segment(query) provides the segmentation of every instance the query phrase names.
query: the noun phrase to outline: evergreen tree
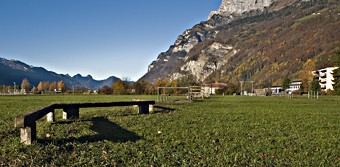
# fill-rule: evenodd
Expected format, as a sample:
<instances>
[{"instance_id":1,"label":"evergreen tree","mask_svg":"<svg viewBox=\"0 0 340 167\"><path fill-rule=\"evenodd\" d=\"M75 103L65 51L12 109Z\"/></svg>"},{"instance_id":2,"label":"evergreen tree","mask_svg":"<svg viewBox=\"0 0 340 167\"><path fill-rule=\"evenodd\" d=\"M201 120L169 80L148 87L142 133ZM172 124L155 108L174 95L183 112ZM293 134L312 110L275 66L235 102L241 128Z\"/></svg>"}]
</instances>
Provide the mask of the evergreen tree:
<instances>
[{"instance_id":1,"label":"evergreen tree","mask_svg":"<svg viewBox=\"0 0 340 167\"><path fill-rule=\"evenodd\" d=\"M319 80L318 79L314 79L311 83L311 87L310 90L313 91L320 91L321 89L321 85L320 87Z\"/></svg>"},{"instance_id":2,"label":"evergreen tree","mask_svg":"<svg viewBox=\"0 0 340 167\"><path fill-rule=\"evenodd\" d=\"M291 81L289 77L287 75L283 80L282 85L282 89L285 90L289 88Z\"/></svg>"},{"instance_id":3,"label":"evergreen tree","mask_svg":"<svg viewBox=\"0 0 340 167\"><path fill-rule=\"evenodd\" d=\"M336 60L335 61L335 66L339 67L338 69L333 70L333 75L334 79L333 82L334 82L333 86L335 93L335 94L340 95L340 51L339 49L336 54L334 56Z\"/></svg>"}]
</instances>

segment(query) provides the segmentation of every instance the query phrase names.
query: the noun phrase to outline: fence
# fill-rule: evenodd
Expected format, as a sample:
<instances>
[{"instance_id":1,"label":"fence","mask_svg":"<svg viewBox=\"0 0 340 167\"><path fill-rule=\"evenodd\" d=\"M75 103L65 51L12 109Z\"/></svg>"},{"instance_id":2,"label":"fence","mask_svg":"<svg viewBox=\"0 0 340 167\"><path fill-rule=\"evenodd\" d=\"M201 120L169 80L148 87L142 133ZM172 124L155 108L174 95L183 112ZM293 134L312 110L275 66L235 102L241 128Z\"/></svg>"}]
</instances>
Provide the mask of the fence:
<instances>
[{"instance_id":1,"label":"fence","mask_svg":"<svg viewBox=\"0 0 340 167\"><path fill-rule=\"evenodd\" d=\"M168 101L177 102L192 102L195 100L200 99L198 98L204 99L204 88L200 86L190 86L188 87L158 87L158 91L157 92L158 96L157 100L160 102L170 102Z\"/></svg>"}]
</instances>

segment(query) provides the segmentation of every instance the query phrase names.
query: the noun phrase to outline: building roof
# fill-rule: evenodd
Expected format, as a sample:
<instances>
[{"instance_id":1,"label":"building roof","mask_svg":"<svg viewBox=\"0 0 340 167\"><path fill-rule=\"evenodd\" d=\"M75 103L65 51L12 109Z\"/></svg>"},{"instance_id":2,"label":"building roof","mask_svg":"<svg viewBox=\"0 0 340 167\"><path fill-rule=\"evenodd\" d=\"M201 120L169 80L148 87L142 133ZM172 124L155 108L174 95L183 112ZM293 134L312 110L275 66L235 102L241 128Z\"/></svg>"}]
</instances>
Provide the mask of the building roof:
<instances>
[{"instance_id":1,"label":"building roof","mask_svg":"<svg viewBox=\"0 0 340 167\"><path fill-rule=\"evenodd\" d=\"M217 83L204 84L205 87L211 87L218 88L225 87L228 85L225 83L221 83L215 82Z\"/></svg>"}]
</instances>

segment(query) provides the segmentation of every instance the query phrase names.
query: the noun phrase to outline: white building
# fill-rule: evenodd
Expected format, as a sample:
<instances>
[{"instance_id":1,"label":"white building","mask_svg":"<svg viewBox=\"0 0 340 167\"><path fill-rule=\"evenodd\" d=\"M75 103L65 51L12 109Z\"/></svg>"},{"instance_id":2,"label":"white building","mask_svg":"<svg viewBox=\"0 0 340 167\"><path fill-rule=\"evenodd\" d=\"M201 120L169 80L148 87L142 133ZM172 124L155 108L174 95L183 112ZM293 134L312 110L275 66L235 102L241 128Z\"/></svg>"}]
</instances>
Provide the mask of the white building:
<instances>
[{"instance_id":1,"label":"white building","mask_svg":"<svg viewBox=\"0 0 340 167\"><path fill-rule=\"evenodd\" d=\"M227 87L227 84L223 83L212 83L210 84L204 84L204 90L205 94L213 95L216 94L216 90L222 89Z\"/></svg>"},{"instance_id":2,"label":"white building","mask_svg":"<svg viewBox=\"0 0 340 167\"><path fill-rule=\"evenodd\" d=\"M278 94L282 92L283 90L281 86L274 86L270 87L270 88L272 92L272 94Z\"/></svg>"},{"instance_id":3,"label":"white building","mask_svg":"<svg viewBox=\"0 0 340 167\"><path fill-rule=\"evenodd\" d=\"M302 84L302 80L293 80L290 84L289 88L285 91L287 91L292 92L300 90Z\"/></svg>"},{"instance_id":4,"label":"white building","mask_svg":"<svg viewBox=\"0 0 340 167\"><path fill-rule=\"evenodd\" d=\"M337 69L338 68L340 67L326 67L328 68L321 69L317 71L318 77L321 88L321 90L325 91L330 90L334 90L333 85L334 84L335 84L333 80L334 80L333 74L333 70Z\"/></svg>"}]
</instances>

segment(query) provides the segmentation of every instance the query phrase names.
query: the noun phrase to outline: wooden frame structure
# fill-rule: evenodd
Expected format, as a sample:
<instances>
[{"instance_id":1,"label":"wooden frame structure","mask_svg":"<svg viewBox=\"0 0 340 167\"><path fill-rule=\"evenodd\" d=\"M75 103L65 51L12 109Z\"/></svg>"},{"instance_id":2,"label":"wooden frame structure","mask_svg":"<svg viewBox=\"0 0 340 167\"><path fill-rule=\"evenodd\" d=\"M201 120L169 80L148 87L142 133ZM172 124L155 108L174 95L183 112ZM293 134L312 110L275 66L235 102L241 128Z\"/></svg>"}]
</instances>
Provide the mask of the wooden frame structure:
<instances>
[{"instance_id":1,"label":"wooden frame structure","mask_svg":"<svg viewBox=\"0 0 340 167\"><path fill-rule=\"evenodd\" d=\"M63 109L63 119L79 118L79 114L80 108L106 107L121 106L132 106L137 105L139 114L149 114L149 105L155 104L155 101L130 101L128 102L119 102L89 103L85 103L63 104L53 104L36 111L31 112L23 115L17 116L15 120L15 127L20 129L21 143L28 145L32 144L32 142L36 140L36 121L47 115L47 122L55 122L55 109Z\"/></svg>"},{"instance_id":2,"label":"wooden frame structure","mask_svg":"<svg viewBox=\"0 0 340 167\"><path fill-rule=\"evenodd\" d=\"M201 86L191 86L187 87L158 87L158 91L157 92L158 96L157 100L159 101L157 102L165 102L169 101L169 97L172 96L186 96L186 100L185 101L189 102L193 102L195 99L200 98L204 99L204 88ZM166 90L171 90L175 92L179 90L183 90L187 92L183 94L171 93L167 93Z\"/></svg>"}]
</instances>

